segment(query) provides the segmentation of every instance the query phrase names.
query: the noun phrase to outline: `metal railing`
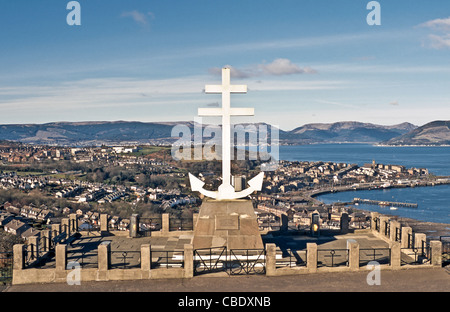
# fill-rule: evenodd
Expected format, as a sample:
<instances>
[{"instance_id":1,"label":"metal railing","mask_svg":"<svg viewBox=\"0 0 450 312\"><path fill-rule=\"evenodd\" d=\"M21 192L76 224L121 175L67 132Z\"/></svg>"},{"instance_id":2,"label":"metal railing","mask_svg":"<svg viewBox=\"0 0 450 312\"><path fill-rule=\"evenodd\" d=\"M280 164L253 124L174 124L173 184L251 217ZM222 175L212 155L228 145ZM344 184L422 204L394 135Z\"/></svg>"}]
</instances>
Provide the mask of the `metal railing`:
<instances>
[{"instance_id":1,"label":"metal railing","mask_svg":"<svg viewBox=\"0 0 450 312\"><path fill-rule=\"evenodd\" d=\"M331 267L344 266L348 266L349 256L349 250L347 249L318 249L317 252L317 263L318 267Z\"/></svg>"},{"instance_id":2,"label":"metal railing","mask_svg":"<svg viewBox=\"0 0 450 312\"><path fill-rule=\"evenodd\" d=\"M147 218L139 218L139 236L145 237L150 236L152 231L157 231L161 230L162 226L162 217L151 217Z\"/></svg>"},{"instance_id":3,"label":"metal railing","mask_svg":"<svg viewBox=\"0 0 450 312\"><path fill-rule=\"evenodd\" d=\"M401 248L401 265L415 265L429 263L431 262L431 247L429 243L425 241L421 241L421 246L417 246L412 248Z\"/></svg>"},{"instance_id":4,"label":"metal railing","mask_svg":"<svg viewBox=\"0 0 450 312\"><path fill-rule=\"evenodd\" d=\"M401 234L402 236L401 230L402 232L401 227L397 227L396 229L395 227L395 241L400 242L401 242Z\"/></svg>"},{"instance_id":5,"label":"metal railing","mask_svg":"<svg viewBox=\"0 0 450 312\"><path fill-rule=\"evenodd\" d=\"M150 249L151 269L160 268L166 267L167 269L172 268L184 268L184 250L162 250Z\"/></svg>"},{"instance_id":6,"label":"metal railing","mask_svg":"<svg viewBox=\"0 0 450 312\"><path fill-rule=\"evenodd\" d=\"M123 269L140 268L141 264L141 255L140 251L120 251L116 250L118 251L111 251L111 266L110 264L111 269L118 268Z\"/></svg>"},{"instance_id":7,"label":"metal railing","mask_svg":"<svg viewBox=\"0 0 450 312\"><path fill-rule=\"evenodd\" d=\"M68 250L66 256L67 263L73 262L77 262L81 267L82 268L97 268L98 266L98 250L96 249L89 250L83 249L71 249L73 250Z\"/></svg>"},{"instance_id":8,"label":"metal railing","mask_svg":"<svg viewBox=\"0 0 450 312\"><path fill-rule=\"evenodd\" d=\"M385 222L385 231L384 235L388 237L390 236L390 222L386 221Z\"/></svg>"},{"instance_id":9,"label":"metal railing","mask_svg":"<svg viewBox=\"0 0 450 312\"><path fill-rule=\"evenodd\" d=\"M380 220L379 218L375 218L375 229L378 233L380 230Z\"/></svg>"},{"instance_id":10,"label":"metal railing","mask_svg":"<svg viewBox=\"0 0 450 312\"><path fill-rule=\"evenodd\" d=\"M307 264L307 250L297 250L287 249L283 251L281 259L276 259L276 268L288 267L293 268L291 267L306 266Z\"/></svg>"},{"instance_id":11,"label":"metal railing","mask_svg":"<svg viewBox=\"0 0 450 312\"><path fill-rule=\"evenodd\" d=\"M11 284L12 280L13 272L13 252L11 251L9 252L0 252L0 283L3 284Z\"/></svg>"},{"instance_id":12,"label":"metal railing","mask_svg":"<svg viewBox=\"0 0 450 312\"><path fill-rule=\"evenodd\" d=\"M362 266L368 265L369 262L374 261L378 262L380 264L390 264L391 256L391 249L389 248L363 248L365 249L360 249L359 258L359 265Z\"/></svg>"},{"instance_id":13,"label":"metal railing","mask_svg":"<svg viewBox=\"0 0 450 312\"><path fill-rule=\"evenodd\" d=\"M194 275L218 272L225 272L230 275L238 275L243 274L247 275L254 274L264 274L266 265L265 260L266 256L265 249L232 249L228 251L224 245L220 247L199 249L194 250Z\"/></svg>"},{"instance_id":14,"label":"metal railing","mask_svg":"<svg viewBox=\"0 0 450 312\"><path fill-rule=\"evenodd\" d=\"M265 274L265 249L231 249L230 252L229 261L228 265L230 269L230 275L236 275L243 274L247 275L254 274Z\"/></svg>"},{"instance_id":15,"label":"metal railing","mask_svg":"<svg viewBox=\"0 0 450 312\"><path fill-rule=\"evenodd\" d=\"M198 249L194 250L194 274L199 275L199 274L212 273L217 272L226 271L227 267L227 249L226 245L221 247L217 247Z\"/></svg>"},{"instance_id":16,"label":"metal railing","mask_svg":"<svg viewBox=\"0 0 450 312\"><path fill-rule=\"evenodd\" d=\"M193 219L191 218L169 218L169 231L189 231L193 230Z\"/></svg>"},{"instance_id":17,"label":"metal railing","mask_svg":"<svg viewBox=\"0 0 450 312\"><path fill-rule=\"evenodd\" d=\"M37 254L37 249L35 245L36 244L32 244L26 243L28 244L24 244L24 261L25 267L29 267L33 266L38 259Z\"/></svg>"},{"instance_id":18,"label":"metal railing","mask_svg":"<svg viewBox=\"0 0 450 312\"><path fill-rule=\"evenodd\" d=\"M442 245L442 260L443 266L446 266L448 264L450 264L450 236L440 236L439 240L441 241Z\"/></svg>"}]
</instances>

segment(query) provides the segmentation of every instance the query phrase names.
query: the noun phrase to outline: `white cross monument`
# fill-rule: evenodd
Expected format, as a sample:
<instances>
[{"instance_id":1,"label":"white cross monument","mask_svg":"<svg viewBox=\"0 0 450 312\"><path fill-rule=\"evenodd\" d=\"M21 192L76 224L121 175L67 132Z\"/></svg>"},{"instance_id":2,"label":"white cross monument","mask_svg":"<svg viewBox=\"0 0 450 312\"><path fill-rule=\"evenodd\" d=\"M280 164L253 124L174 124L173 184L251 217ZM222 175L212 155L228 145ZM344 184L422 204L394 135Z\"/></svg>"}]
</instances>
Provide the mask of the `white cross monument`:
<instances>
[{"instance_id":1,"label":"white cross monument","mask_svg":"<svg viewBox=\"0 0 450 312\"><path fill-rule=\"evenodd\" d=\"M218 117L222 116L222 183L219 187L217 192L203 189L204 182L189 173L191 188L194 191L198 191L206 196L220 200L225 200L242 198L247 196L255 191L260 191L262 187L264 173L262 172L248 182L250 187L242 191L236 192L231 183L231 116L254 116L254 108L232 108L230 104L230 99L231 93L247 93L247 85L230 85L230 68L222 68L222 85L205 85L205 93L222 94L222 108L198 108L198 116Z\"/></svg>"}]
</instances>

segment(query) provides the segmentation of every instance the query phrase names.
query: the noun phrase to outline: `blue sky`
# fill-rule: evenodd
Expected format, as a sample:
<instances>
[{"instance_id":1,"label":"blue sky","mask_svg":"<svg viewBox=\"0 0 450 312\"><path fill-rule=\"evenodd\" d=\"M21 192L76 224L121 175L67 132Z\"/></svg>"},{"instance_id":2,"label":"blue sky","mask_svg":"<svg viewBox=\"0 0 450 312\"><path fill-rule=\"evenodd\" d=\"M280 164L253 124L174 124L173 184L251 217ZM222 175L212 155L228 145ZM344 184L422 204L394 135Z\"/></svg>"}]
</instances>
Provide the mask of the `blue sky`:
<instances>
[{"instance_id":1,"label":"blue sky","mask_svg":"<svg viewBox=\"0 0 450 312\"><path fill-rule=\"evenodd\" d=\"M81 7L81 26L69 26L66 22L68 0L12 1L0 0L0 123L40 123L56 121L130 120L140 121L166 121L193 120L199 107L213 106L220 102L220 95L203 94L204 85L220 83L220 68L226 65L232 66L232 83L249 85L247 95L232 95L232 106L255 107L255 116L251 118L236 117L235 121L262 121L278 125L285 131L309 123L353 120L389 125L407 121L419 125L438 119L449 119L450 113L450 1L379 1L381 8L381 25L369 26L366 21L368 1L353 0L329 1L320 0L302 1L233 0L225 1L153 1L79 0ZM218 122L212 118L204 122Z\"/></svg>"}]
</instances>

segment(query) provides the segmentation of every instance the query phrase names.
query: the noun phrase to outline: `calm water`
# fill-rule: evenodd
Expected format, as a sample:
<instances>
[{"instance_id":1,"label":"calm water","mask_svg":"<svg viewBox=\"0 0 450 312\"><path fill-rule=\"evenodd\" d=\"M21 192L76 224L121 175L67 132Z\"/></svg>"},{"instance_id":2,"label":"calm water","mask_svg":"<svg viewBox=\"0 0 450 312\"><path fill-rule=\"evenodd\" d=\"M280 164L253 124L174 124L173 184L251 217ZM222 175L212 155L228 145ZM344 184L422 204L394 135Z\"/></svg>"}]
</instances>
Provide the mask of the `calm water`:
<instances>
[{"instance_id":1,"label":"calm water","mask_svg":"<svg viewBox=\"0 0 450 312\"><path fill-rule=\"evenodd\" d=\"M371 163L374 159L377 163L402 165L408 168L413 167L429 169L430 173L438 175L450 175L450 147L381 147L365 144L320 144L316 145L294 146L280 146L280 159L294 161L324 161L362 164ZM417 203L419 208L406 208L400 207L396 210L392 210L388 207L382 207L370 205L358 205L362 209L400 216L425 221L445 223L450 223L450 185L440 185L442 186L363 191L353 191L321 195L316 198L328 204L340 201L351 201L355 197L370 199Z\"/></svg>"},{"instance_id":2,"label":"calm water","mask_svg":"<svg viewBox=\"0 0 450 312\"><path fill-rule=\"evenodd\" d=\"M429 169L430 173L438 175L450 175L450 146L440 147L387 147L375 146L367 144L318 144L314 145L294 146L280 146L280 159L292 161L325 161L349 163L355 163L361 166L366 163L372 163L372 159L378 163L403 165L408 168L412 167L425 168Z\"/></svg>"}]
</instances>

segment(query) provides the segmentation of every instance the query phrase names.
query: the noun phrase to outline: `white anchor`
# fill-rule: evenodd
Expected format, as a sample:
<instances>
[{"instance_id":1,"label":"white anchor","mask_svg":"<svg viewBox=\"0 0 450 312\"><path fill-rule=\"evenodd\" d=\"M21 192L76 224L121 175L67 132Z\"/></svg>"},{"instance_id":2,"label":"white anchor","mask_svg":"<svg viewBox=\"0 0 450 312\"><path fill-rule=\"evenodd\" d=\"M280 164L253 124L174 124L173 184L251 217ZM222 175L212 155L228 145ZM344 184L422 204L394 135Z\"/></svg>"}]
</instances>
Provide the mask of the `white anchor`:
<instances>
[{"instance_id":1,"label":"white anchor","mask_svg":"<svg viewBox=\"0 0 450 312\"><path fill-rule=\"evenodd\" d=\"M222 93L222 108L198 108L198 116L222 116L222 182L217 191L211 191L203 189L204 183L189 172L189 178L192 191L197 191L206 196L212 198L219 200L228 200L246 197L256 191L261 191L263 182L264 172L260 173L248 182L249 187L244 190L236 192L230 181L231 175L231 150L230 141L231 137L230 116L254 116L254 108L230 108L230 93L247 93L247 85L230 85L230 68L222 68L222 85L205 85L205 93Z\"/></svg>"}]
</instances>

